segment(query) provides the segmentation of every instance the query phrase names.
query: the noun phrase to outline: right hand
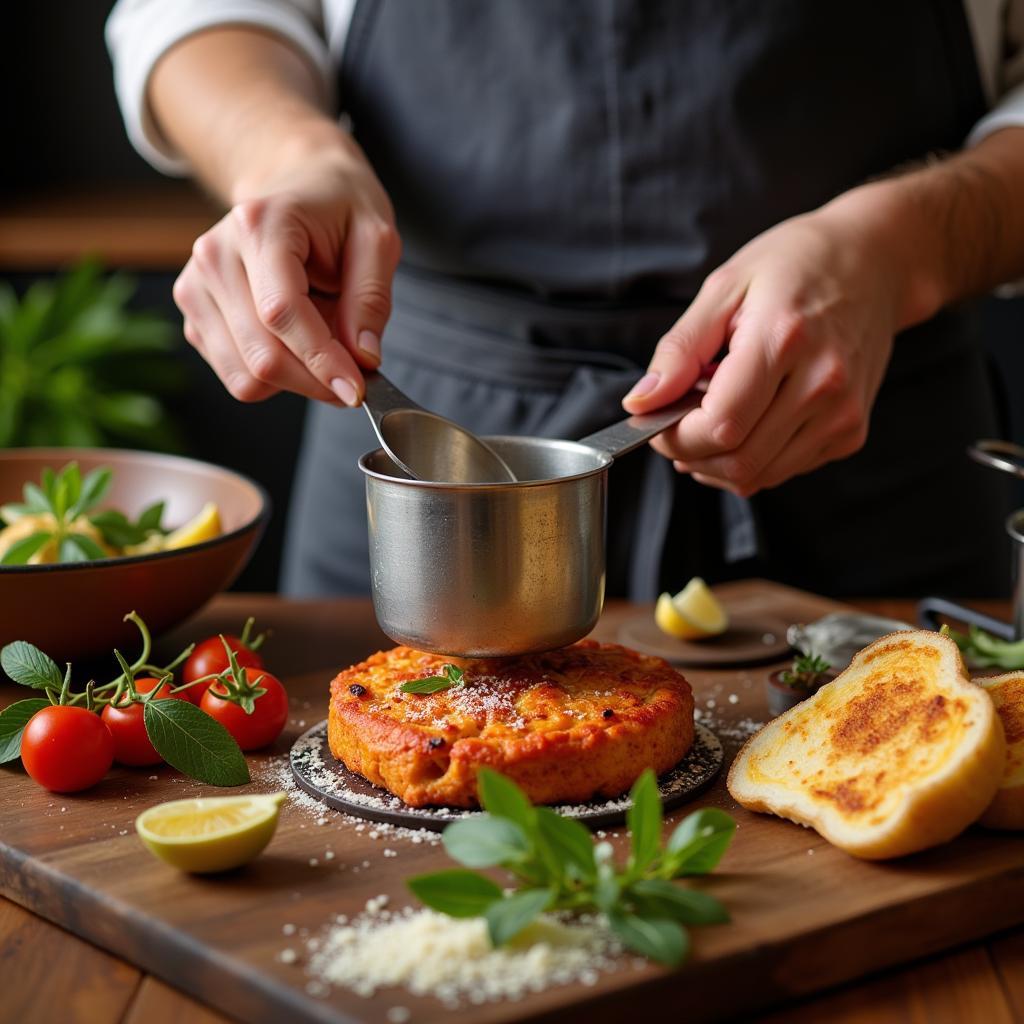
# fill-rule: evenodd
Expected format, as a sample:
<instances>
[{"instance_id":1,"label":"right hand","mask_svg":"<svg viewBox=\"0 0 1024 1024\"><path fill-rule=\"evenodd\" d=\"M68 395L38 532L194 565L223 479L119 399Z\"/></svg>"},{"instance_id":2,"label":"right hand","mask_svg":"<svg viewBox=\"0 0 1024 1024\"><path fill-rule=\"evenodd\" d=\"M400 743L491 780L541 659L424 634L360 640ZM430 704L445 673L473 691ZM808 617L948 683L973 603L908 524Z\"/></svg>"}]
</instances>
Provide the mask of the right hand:
<instances>
[{"instance_id":1,"label":"right hand","mask_svg":"<svg viewBox=\"0 0 1024 1024\"><path fill-rule=\"evenodd\" d=\"M365 390L361 368L374 369L380 364L380 339L390 312L391 281L401 252L390 201L358 146L339 130L339 145L322 152L306 153L257 182L251 180L236 191L237 205L194 243L192 255L173 287L174 298L184 317L184 336L212 367L231 394L242 402L260 401L284 390L327 402L359 405Z\"/></svg>"}]
</instances>

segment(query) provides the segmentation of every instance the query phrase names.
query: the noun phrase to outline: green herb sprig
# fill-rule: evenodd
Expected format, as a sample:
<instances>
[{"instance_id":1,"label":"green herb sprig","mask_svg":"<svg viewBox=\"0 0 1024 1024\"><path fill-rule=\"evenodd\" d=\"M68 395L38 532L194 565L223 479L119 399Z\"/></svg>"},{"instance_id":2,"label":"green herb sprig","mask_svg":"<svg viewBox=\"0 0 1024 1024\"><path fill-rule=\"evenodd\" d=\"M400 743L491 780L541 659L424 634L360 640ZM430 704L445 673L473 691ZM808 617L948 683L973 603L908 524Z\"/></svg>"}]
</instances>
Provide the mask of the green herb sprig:
<instances>
[{"instance_id":1,"label":"green herb sprig","mask_svg":"<svg viewBox=\"0 0 1024 1024\"><path fill-rule=\"evenodd\" d=\"M729 919L726 909L711 894L675 884L674 879L712 872L729 845L736 826L732 818L717 809L703 809L687 816L662 845L662 809L654 772L646 770L633 786L627 824L631 833L631 850L626 866L616 866L611 843L594 844L590 832L579 822L541 806L533 806L519 787L496 771L481 768L478 779L484 814L449 824L442 837L446 852L467 869L501 867L514 877L519 888L508 894L493 880L472 870L451 869L408 879L409 889L427 906L454 917L484 916L492 943L497 947L515 937L543 911L601 911L625 947L673 968L681 963L690 951L686 926L720 923Z\"/></svg>"},{"instance_id":2,"label":"green herb sprig","mask_svg":"<svg viewBox=\"0 0 1024 1024\"><path fill-rule=\"evenodd\" d=\"M974 625L970 625L966 634L954 630L944 624L939 632L950 637L965 655L972 666L977 668L996 667L1011 670L1024 669L1024 640L1016 641L1003 640Z\"/></svg>"},{"instance_id":3,"label":"green herb sprig","mask_svg":"<svg viewBox=\"0 0 1024 1024\"><path fill-rule=\"evenodd\" d=\"M134 523L117 510L93 511L106 495L112 482L112 471L106 467L98 467L83 477L76 462L70 462L59 471L44 467L39 485L29 482L23 486L23 502L0 505L0 518L9 525L27 516L45 516L39 529L11 545L0 560L0 565L24 565L44 546L53 542L59 562L77 562L113 557L94 538L89 529L89 524L98 531L108 545L117 548L140 543L154 532L166 533L161 525L164 503L158 502L146 508Z\"/></svg>"},{"instance_id":4,"label":"green herb sprig","mask_svg":"<svg viewBox=\"0 0 1024 1024\"><path fill-rule=\"evenodd\" d=\"M140 671L159 679L161 684L172 681L174 670L190 655L195 645L190 645L164 667L150 664L151 636L144 622L134 611L124 618L134 623L141 634L142 650L130 665L118 650L114 652L122 672L104 684L88 683L83 692L71 692L71 665L62 673L54 660L29 642L15 641L0 648L0 667L16 683L45 693L46 698L31 698L16 702L0 712L0 764L19 759L23 731L32 715L48 705L83 705L90 711L99 712L106 703L118 706L134 703L143 705L143 721L149 741L168 764L202 782L218 786L236 786L250 781L249 771L242 750L226 728L201 709L186 700L155 700L162 685L140 694L133 683ZM187 685L194 685L217 676L208 676Z\"/></svg>"},{"instance_id":5,"label":"green herb sprig","mask_svg":"<svg viewBox=\"0 0 1024 1024\"><path fill-rule=\"evenodd\" d=\"M422 678L405 682L399 688L402 692L418 694L429 694L445 690L460 684L464 681L464 671L453 664L447 662L442 668L439 675Z\"/></svg>"},{"instance_id":6,"label":"green herb sprig","mask_svg":"<svg viewBox=\"0 0 1024 1024\"><path fill-rule=\"evenodd\" d=\"M811 690L819 683L822 677L831 668L831 664L820 656L812 653L806 653L795 656L792 667L781 672L778 679L785 685L798 690Z\"/></svg>"}]
</instances>

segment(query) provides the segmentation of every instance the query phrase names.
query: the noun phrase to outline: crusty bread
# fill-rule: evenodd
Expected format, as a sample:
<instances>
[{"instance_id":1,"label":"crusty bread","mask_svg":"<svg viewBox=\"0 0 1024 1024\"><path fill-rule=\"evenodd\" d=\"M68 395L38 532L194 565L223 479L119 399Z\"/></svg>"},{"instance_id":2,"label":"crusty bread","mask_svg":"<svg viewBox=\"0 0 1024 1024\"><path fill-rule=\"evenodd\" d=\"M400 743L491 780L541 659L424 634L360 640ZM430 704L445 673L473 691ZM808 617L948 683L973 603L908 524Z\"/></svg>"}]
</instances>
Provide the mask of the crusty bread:
<instances>
[{"instance_id":1,"label":"crusty bread","mask_svg":"<svg viewBox=\"0 0 1024 1024\"><path fill-rule=\"evenodd\" d=\"M901 856L949 840L977 819L993 799L1004 771L1005 745L1002 726L987 692L970 681L955 643L942 635L926 631L907 631L884 636L859 652L845 671L804 702L767 724L741 749L730 770L727 788L738 802L751 810L774 813L817 830L823 837L854 856L873 859Z\"/></svg>"},{"instance_id":2,"label":"crusty bread","mask_svg":"<svg viewBox=\"0 0 1024 1024\"><path fill-rule=\"evenodd\" d=\"M996 796L980 818L980 823L989 827L1010 830L1024 830L1024 671L1015 671L1003 675L977 679L976 682L986 690L991 698L1003 726L1007 747L1003 776Z\"/></svg>"},{"instance_id":3,"label":"crusty bread","mask_svg":"<svg viewBox=\"0 0 1024 1024\"><path fill-rule=\"evenodd\" d=\"M586 640L554 651L517 658L459 661L465 675L461 685L429 694L403 693L402 682L440 674L447 658L400 647L377 654L339 674L331 684L328 730L330 750L346 766L416 807L431 805L472 807L478 804L476 775L481 766L493 767L515 781L535 804L573 802L624 794L647 766L662 774L677 763L692 745L694 733L692 688L666 661L616 645Z\"/></svg>"}]
</instances>

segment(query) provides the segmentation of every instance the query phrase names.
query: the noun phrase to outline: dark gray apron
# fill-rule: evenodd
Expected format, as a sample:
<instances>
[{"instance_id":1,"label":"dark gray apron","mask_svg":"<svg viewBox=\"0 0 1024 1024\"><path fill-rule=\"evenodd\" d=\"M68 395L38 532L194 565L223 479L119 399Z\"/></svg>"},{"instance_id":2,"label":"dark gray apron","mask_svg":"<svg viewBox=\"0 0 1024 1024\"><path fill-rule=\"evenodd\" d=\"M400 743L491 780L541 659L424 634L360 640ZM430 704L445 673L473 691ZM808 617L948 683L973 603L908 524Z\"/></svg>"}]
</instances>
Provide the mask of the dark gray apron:
<instances>
[{"instance_id":1,"label":"dark gray apron","mask_svg":"<svg viewBox=\"0 0 1024 1024\"><path fill-rule=\"evenodd\" d=\"M395 205L405 249L384 344L385 370L410 396L480 432L579 437L622 416L619 401L644 368L661 333L684 311L706 275L754 235L867 179L933 151L957 148L984 107L965 13L955 0L821 4L820 0L646 0L507 0L483 5L440 0L358 2L340 74L340 96L358 137ZM861 453L743 503L693 483L648 449L617 462L610 481L608 592L643 600L698 573L714 579L759 572L826 593L997 593L1005 588L1001 483L963 457L966 443L996 430L984 357L956 311L901 336L874 411L870 441ZM369 588L364 493L355 459L376 444L361 412L311 407L290 519L284 585L292 594L363 593Z\"/></svg>"}]
</instances>

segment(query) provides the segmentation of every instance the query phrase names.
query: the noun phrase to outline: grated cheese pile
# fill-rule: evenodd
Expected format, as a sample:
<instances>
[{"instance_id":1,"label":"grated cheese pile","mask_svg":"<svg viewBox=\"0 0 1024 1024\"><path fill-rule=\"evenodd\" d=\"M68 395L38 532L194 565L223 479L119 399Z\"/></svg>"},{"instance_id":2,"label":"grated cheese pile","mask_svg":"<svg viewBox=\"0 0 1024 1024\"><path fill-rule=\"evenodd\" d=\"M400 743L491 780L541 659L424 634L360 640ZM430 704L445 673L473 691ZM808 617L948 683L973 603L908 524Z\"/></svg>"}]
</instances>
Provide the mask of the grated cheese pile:
<instances>
[{"instance_id":1,"label":"grated cheese pile","mask_svg":"<svg viewBox=\"0 0 1024 1024\"><path fill-rule=\"evenodd\" d=\"M360 996L371 997L379 988L401 986L414 995L433 995L449 1007L520 998L528 993L575 982L593 986L601 973L621 965L622 947L597 916L581 915L564 921L551 914L543 915L505 947L492 948L482 918L455 919L428 909L407 908L394 913L382 909L381 899L368 901L366 912L353 919L340 919L317 944L308 965L310 974L321 981L351 989Z\"/></svg>"}]
</instances>

